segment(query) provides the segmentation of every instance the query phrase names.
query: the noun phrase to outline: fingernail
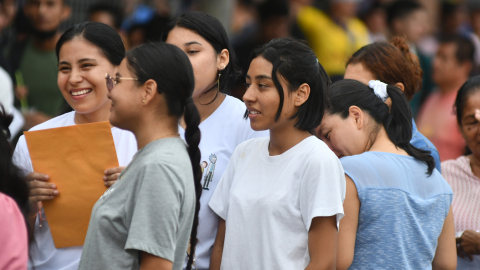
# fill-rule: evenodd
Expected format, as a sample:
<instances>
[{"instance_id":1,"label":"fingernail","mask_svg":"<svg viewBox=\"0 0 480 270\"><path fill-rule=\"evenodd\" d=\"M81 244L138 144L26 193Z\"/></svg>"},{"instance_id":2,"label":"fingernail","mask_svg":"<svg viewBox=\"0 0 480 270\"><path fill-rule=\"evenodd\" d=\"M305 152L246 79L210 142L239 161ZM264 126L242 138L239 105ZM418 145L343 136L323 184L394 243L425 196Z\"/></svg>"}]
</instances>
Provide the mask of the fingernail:
<instances>
[{"instance_id":1,"label":"fingernail","mask_svg":"<svg viewBox=\"0 0 480 270\"><path fill-rule=\"evenodd\" d=\"M107 174L107 171L104 171L104 174Z\"/></svg>"},{"instance_id":2,"label":"fingernail","mask_svg":"<svg viewBox=\"0 0 480 270\"><path fill-rule=\"evenodd\" d=\"M46 174L45 179L48 180L49 178L48 174L47 176Z\"/></svg>"},{"instance_id":3,"label":"fingernail","mask_svg":"<svg viewBox=\"0 0 480 270\"><path fill-rule=\"evenodd\" d=\"M109 184L106 182L104 182L104 185L107 186Z\"/></svg>"},{"instance_id":4,"label":"fingernail","mask_svg":"<svg viewBox=\"0 0 480 270\"><path fill-rule=\"evenodd\" d=\"M107 177L105 176L104 175L103 180L107 180Z\"/></svg>"},{"instance_id":5,"label":"fingernail","mask_svg":"<svg viewBox=\"0 0 480 270\"><path fill-rule=\"evenodd\" d=\"M56 185L54 184L51 185L52 188L56 188Z\"/></svg>"},{"instance_id":6,"label":"fingernail","mask_svg":"<svg viewBox=\"0 0 480 270\"><path fill-rule=\"evenodd\" d=\"M55 195L58 195L59 193L58 189L57 191L56 189L54 192Z\"/></svg>"}]
</instances>

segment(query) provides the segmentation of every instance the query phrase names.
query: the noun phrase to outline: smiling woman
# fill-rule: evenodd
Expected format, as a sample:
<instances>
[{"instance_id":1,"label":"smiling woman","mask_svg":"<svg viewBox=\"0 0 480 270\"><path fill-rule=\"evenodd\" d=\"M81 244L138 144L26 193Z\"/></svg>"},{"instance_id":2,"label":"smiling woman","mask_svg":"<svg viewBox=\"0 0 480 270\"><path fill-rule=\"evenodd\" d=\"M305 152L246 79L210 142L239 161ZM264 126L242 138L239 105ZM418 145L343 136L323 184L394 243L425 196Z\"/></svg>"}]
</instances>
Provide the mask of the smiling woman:
<instances>
[{"instance_id":1,"label":"smiling woman","mask_svg":"<svg viewBox=\"0 0 480 270\"><path fill-rule=\"evenodd\" d=\"M65 32L57 43L56 49L59 70L57 82L63 97L75 111L56 117L30 130L40 130L109 120L111 103L107 96L107 89L105 81L105 73L115 74L117 68L124 57L125 51L121 38L111 27L100 23L87 22L76 25ZM30 201L32 205L34 220L35 224L32 244L30 251L32 267L38 269L77 269L82 250L82 246L57 249L55 248L47 220L43 219L44 213L40 202L54 199L61 191L57 190L55 184L48 181L48 172L34 172L24 135L19 140L13 158L14 162L24 173L30 185ZM120 166L126 166L131 160L137 149L136 140L132 133L112 127L112 133ZM117 178L123 167L106 169L104 179L105 185L110 186ZM41 217L36 216L37 211Z\"/></svg>"}]
</instances>

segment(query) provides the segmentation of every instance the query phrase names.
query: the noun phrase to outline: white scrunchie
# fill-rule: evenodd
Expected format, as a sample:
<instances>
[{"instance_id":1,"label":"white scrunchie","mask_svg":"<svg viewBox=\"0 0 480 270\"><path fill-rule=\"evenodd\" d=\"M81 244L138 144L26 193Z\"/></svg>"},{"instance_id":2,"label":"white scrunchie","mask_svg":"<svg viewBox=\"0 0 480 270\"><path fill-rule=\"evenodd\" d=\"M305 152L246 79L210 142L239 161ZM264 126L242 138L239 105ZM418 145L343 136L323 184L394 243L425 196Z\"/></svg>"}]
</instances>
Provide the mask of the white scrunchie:
<instances>
[{"instance_id":1,"label":"white scrunchie","mask_svg":"<svg viewBox=\"0 0 480 270\"><path fill-rule=\"evenodd\" d=\"M377 96L382 99L383 102L385 102L388 98L389 97L387 91L387 84L384 83L378 80L372 80L370 81L369 82L369 87L373 89L376 96Z\"/></svg>"}]
</instances>

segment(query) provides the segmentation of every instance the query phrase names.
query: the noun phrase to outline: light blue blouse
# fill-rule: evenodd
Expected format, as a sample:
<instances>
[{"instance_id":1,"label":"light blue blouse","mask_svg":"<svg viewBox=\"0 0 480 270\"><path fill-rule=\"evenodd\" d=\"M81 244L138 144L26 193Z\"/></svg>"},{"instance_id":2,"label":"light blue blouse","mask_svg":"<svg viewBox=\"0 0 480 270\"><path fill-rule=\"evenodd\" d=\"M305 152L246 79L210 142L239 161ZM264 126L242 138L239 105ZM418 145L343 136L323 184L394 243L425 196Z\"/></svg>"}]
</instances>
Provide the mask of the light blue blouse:
<instances>
[{"instance_id":1,"label":"light blue blouse","mask_svg":"<svg viewBox=\"0 0 480 270\"><path fill-rule=\"evenodd\" d=\"M359 155L345 157L341 159L345 172L355 183L361 205L359 216L355 247L354 259L350 269L431 269L431 263L434 257L439 237L453 197L452 189L435 168L431 176L427 176L427 166L413 157L381 152L366 152Z\"/></svg>"},{"instance_id":2,"label":"light blue blouse","mask_svg":"<svg viewBox=\"0 0 480 270\"><path fill-rule=\"evenodd\" d=\"M432 142L429 140L422 134L418 131L416 124L412 118L412 126L413 130L412 134L412 138L410 142L413 146L422 150L430 151L430 155L435 159L435 166L438 171L441 172L440 157L438 151Z\"/></svg>"}]
</instances>

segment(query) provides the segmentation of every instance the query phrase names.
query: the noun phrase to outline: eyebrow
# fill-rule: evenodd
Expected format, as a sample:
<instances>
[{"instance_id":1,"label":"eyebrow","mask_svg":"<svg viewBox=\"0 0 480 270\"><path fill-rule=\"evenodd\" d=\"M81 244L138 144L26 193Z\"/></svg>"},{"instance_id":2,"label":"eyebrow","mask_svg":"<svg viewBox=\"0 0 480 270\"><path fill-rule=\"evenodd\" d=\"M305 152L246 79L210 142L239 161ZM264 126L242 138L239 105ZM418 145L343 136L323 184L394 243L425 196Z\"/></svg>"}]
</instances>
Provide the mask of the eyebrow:
<instances>
[{"instance_id":1,"label":"eyebrow","mask_svg":"<svg viewBox=\"0 0 480 270\"><path fill-rule=\"evenodd\" d=\"M273 79L269 76L265 75L259 75L255 76L255 79L259 80L263 79L267 79L271 80ZM246 79L251 79L251 77L247 74L245 75Z\"/></svg>"},{"instance_id":2,"label":"eyebrow","mask_svg":"<svg viewBox=\"0 0 480 270\"><path fill-rule=\"evenodd\" d=\"M187 46L195 44L202 46L202 44L196 41L193 41L185 43L186 47Z\"/></svg>"},{"instance_id":3,"label":"eyebrow","mask_svg":"<svg viewBox=\"0 0 480 270\"><path fill-rule=\"evenodd\" d=\"M96 61L94 62L98 61L96 59L88 58L83 58L79 60L78 59L77 63L80 63L88 61Z\"/></svg>"}]
</instances>

